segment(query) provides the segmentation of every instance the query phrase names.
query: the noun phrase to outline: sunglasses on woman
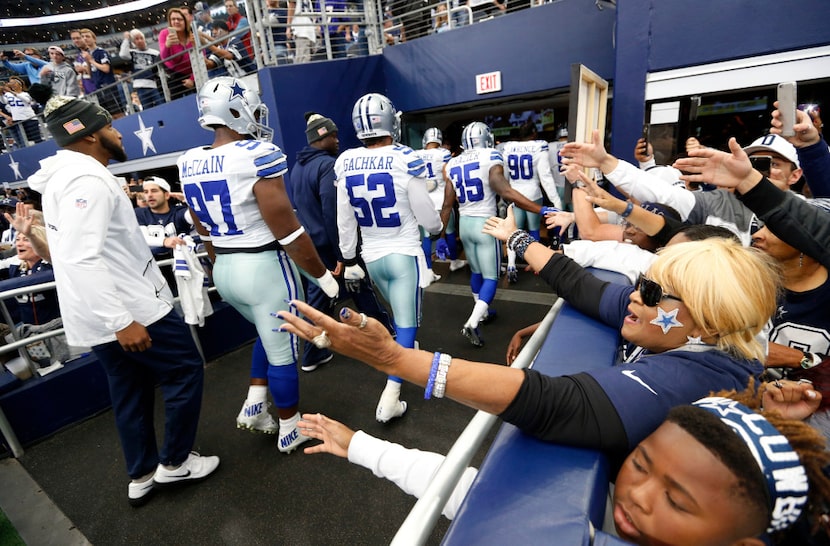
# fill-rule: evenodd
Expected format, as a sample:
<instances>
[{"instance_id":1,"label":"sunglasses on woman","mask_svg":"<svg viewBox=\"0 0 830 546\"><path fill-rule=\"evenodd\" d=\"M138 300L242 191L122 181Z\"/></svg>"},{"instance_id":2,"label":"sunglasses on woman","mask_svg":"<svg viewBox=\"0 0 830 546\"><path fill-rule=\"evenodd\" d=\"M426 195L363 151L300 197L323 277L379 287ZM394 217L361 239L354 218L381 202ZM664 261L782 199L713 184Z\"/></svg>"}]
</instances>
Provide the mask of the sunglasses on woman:
<instances>
[{"instance_id":1,"label":"sunglasses on woman","mask_svg":"<svg viewBox=\"0 0 830 546\"><path fill-rule=\"evenodd\" d=\"M635 285L635 289L639 291L643 304L649 307L656 307L662 299L671 299L682 302L681 298L664 292L663 288L656 282L648 278L644 275L640 274Z\"/></svg>"}]
</instances>

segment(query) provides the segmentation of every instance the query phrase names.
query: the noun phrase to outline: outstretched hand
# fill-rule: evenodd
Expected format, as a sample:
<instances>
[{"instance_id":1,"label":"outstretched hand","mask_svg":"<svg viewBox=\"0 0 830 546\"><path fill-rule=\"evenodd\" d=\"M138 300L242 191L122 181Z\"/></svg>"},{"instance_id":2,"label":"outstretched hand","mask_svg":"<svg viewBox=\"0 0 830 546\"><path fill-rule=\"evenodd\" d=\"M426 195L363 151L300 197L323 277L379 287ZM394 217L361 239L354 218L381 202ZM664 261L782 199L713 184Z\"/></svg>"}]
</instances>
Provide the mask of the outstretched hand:
<instances>
[{"instance_id":1,"label":"outstretched hand","mask_svg":"<svg viewBox=\"0 0 830 546\"><path fill-rule=\"evenodd\" d=\"M404 348L396 343L385 327L375 319L367 317L364 327L360 327L363 321L362 315L347 307L341 308L339 322L299 300L293 300L289 303L306 319L284 310L274 315L284 322L277 330L294 334L307 341L313 342L314 338L324 332L331 343L330 349L351 358L362 361L375 368L385 372L399 357Z\"/></svg>"},{"instance_id":2,"label":"outstretched hand","mask_svg":"<svg viewBox=\"0 0 830 546\"><path fill-rule=\"evenodd\" d=\"M685 182L707 182L721 187L734 188L743 193L755 186L762 178L761 173L753 169L749 158L733 136L728 143L731 154L710 148L698 148L689 152L689 157L678 159L673 166L687 174L682 174L681 179Z\"/></svg>"},{"instance_id":3,"label":"outstretched hand","mask_svg":"<svg viewBox=\"0 0 830 546\"><path fill-rule=\"evenodd\" d=\"M481 233L488 234L501 241L506 242L512 233L517 230L513 209L514 205L512 204L507 207L507 213L504 219L494 216L487 219Z\"/></svg>"},{"instance_id":4,"label":"outstretched hand","mask_svg":"<svg viewBox=\"0 0 830 546\"><path fill-rule=\"evenodd\" d=\"M615 158L606 152L604 145L598 130L593 130L591 142L570 142L564 145L560 153L564 165L578 164L584 167L595 168L601 168L605 172L604 163L608 171L614 168L606 164L612 159L616 162Z\"/></svg>"},{"instance_id":5,"label":"outstretched hand","mask_svg":"<svg viewBox=\"0 0 830 546\"><path fill-rule=\"evenodd\" d=\"M347 458L349 446L355 431L342 424L319 413L314 414L304 414L298 424L301 433L311 438L322 441L322 443L304 449L304 453L308 454L323 453L330 453L339 457Z\"/></svg>"},{"instance_id":6,"label":"outstretched hand","mask_svg":"<svg viewBox=\"0 0 830 546\"><path fill-rule=\"evenodd\" d=\"M7 212L4 213L5 218L16 231L28 237L30 236L32 224L33 224L33 215L28 204L27 206L23 201L18 201L15 208L15 214L12 215Z\"/></svg>"}]
</instances>

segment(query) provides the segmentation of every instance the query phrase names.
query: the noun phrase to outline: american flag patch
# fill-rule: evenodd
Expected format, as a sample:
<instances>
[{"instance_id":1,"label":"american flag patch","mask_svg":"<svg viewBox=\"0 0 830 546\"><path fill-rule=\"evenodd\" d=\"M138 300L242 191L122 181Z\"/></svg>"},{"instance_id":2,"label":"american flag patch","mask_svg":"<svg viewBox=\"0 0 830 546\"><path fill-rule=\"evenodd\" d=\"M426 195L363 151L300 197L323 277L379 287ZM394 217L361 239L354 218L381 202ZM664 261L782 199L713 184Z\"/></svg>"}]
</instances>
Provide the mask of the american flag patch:
<instances>
[{"instance_id":1,"label":"american flag patch","mask_svg":"<svg viewBox=\"0 0 830 546\"><path fill-rule=\"evenodd\" d=\"M63 127L67 132L70 135L74 134L81 130L85 129L85 125L77 118L63 124Z\"/></svg>"},{"instance_id":2,"label":"american flag patch","mask_svg":"<svg viewBox=\"0 0 830 546\"><path fill-rule=\"evenodd\" d=\"M322 136L323 135L327 133L328 131L326 127L321 127L317 129L318 135Z\"/></svg>"},{"instance_id":3,"label":"american flag patch","mask_svg":"<svg viewBox=\"0 0 830 546\"><path fill-rule=\"evenodd\" d=\"M86 208L88 203L86 199L82 199L80 198L75 200L75 207L81 209L82 209Z\"/></svg>"}]
</instances>

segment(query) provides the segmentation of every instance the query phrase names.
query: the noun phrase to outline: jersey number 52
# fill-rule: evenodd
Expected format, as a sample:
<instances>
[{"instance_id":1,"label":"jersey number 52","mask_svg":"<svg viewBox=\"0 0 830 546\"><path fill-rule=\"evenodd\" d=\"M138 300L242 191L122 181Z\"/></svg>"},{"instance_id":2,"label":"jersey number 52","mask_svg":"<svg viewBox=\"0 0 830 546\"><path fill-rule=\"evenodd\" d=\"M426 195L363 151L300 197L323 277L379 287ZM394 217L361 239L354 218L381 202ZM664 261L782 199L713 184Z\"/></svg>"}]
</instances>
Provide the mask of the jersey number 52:
<instances>
[{"instance_id":1,"label":"jersey number 52","mask_svg":"<svg viewBox=\"0 0 830 546\"><path fill-rule=\"evenodd\" d=\"M392 212L396 203L393 178L390 173L374 173L367 176L362 174L348 175L345 180L350 202L355 211L355 216L359 225L365 227L397 227L401 225L400 214L396 212ZM373 196L365 195L369 192L373 192Z\"/></svg>"}]
</instances>

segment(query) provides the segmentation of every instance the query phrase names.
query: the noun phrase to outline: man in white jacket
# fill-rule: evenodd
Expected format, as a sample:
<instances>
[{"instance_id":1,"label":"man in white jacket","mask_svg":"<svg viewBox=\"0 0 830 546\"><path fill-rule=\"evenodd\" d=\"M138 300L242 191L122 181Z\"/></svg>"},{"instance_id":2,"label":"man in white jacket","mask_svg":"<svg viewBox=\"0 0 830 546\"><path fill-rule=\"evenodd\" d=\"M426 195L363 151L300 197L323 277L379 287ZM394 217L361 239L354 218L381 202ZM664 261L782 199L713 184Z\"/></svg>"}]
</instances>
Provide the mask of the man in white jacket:
<instances>
[{"instance_id":1,"label":"man in white jacket","mask_svg":"<svg viewBox=\"0 0 830 546\"><path fill-rule=\"evenodd\" d=\"M208 477L219 465L219 458L192 453L201 405L204 366L186 325L173 309L171 293L139 229L130 201L106 166L110 159L126 160L120 133L112 127L110 113L93 103L54 95L45 106L47 127L62 150L41 161L41 169L29 179L30 186L43 194L43 209L67 341L74 346L90 346L107 374L116 422L131 481L128 488L128 500L134 507L147 501L155 486ZM155 384L159 385L165 400L166 419L163 445L157 449L153 421Z\"/></svg>"}]
</instances>

